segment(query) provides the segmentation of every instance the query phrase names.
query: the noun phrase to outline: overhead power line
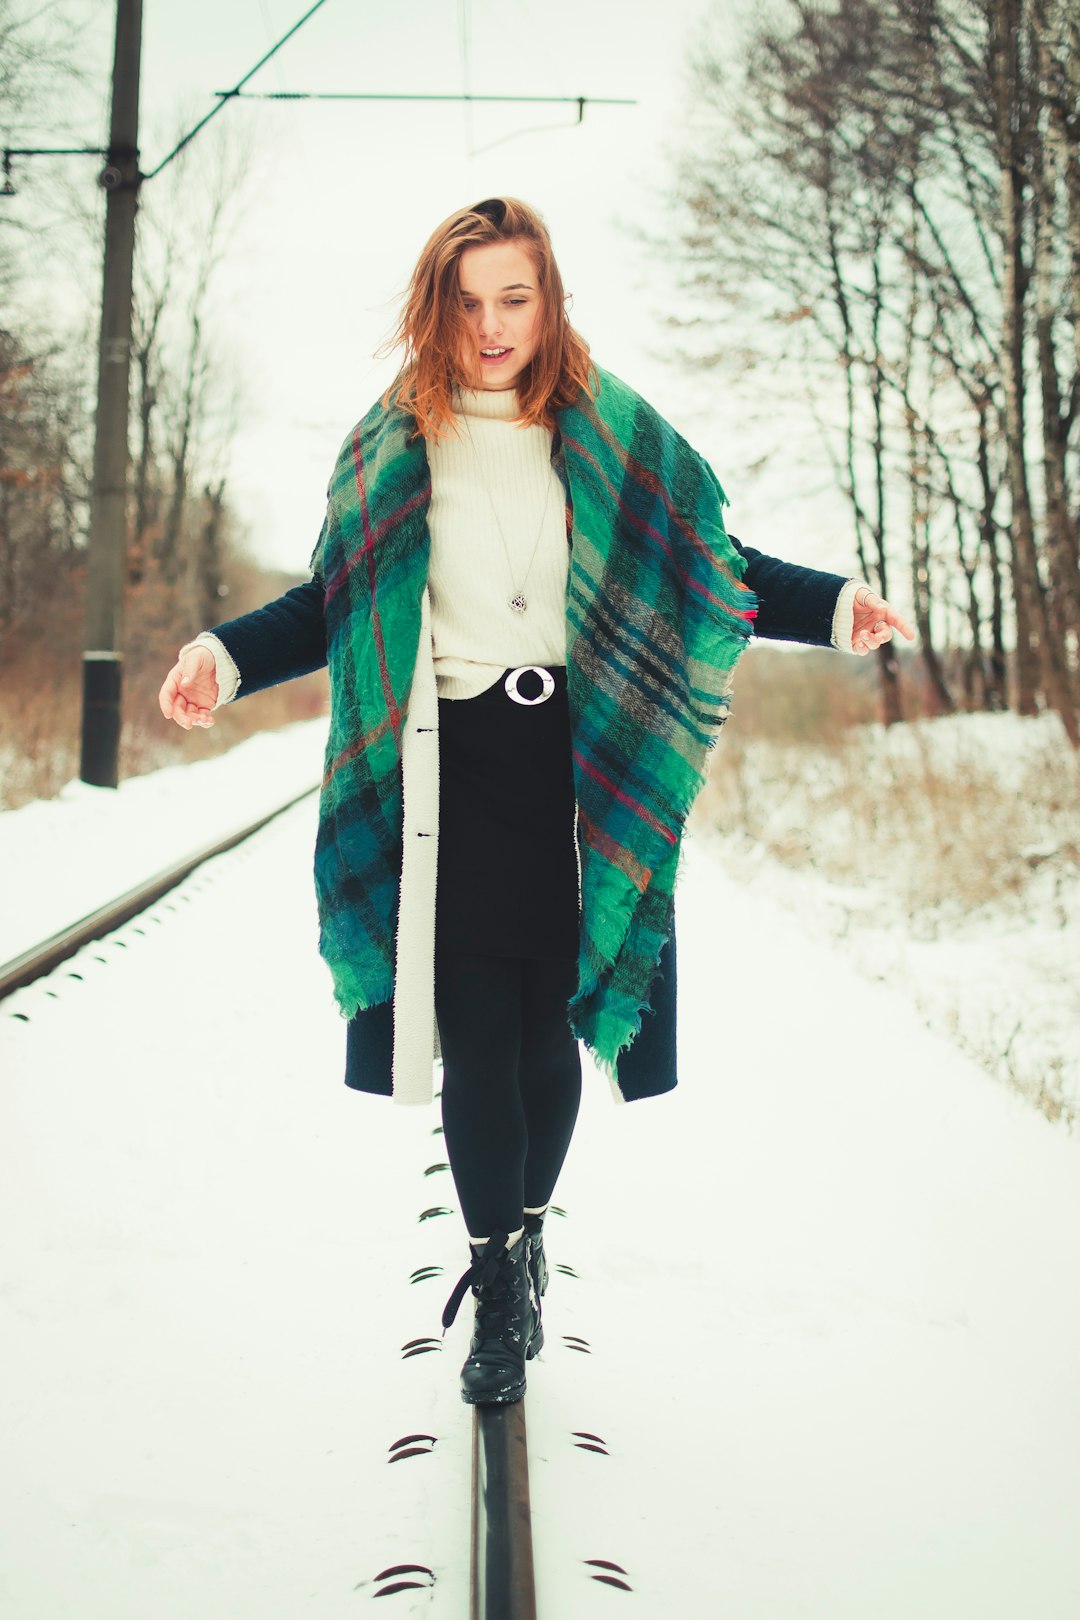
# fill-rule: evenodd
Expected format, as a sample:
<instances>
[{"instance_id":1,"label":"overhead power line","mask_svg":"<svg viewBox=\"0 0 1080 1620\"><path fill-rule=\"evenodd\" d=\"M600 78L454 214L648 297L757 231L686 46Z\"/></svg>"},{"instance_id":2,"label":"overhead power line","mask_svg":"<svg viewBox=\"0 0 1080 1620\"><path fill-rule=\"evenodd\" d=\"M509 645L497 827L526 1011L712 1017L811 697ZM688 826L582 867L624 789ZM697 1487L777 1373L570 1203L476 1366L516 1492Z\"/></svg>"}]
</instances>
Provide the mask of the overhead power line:
<instances>
[{"instance_id":1,"label":"overhead power line","mask_svg":"<svg viewBox=\"0 0 1080 1620\"><path fill-rule=\"evenodd\" d=\"M634 99L583 96L505 95L388 93L384 92L321 92L295 91L249 92L243 88L310 19L328 0L316 1L231 89L214 92L218 103L194 125L152 171L137 173L136 184L152 179L161 173L232 100L255 99L278 101L400 101L423 102L564 104L577 106L579 124L583 122L585 105L637 105ZM5 148L3 155L4 182L0 195L16 195L12 179L12 159L16 157L48 155L109 155L102 148Z\"/></svg>"},{"instance_id":2,"label":"overhead power line","mask_svg":"<svg viewBox=\"0 0 1080 1620\"><path fill-rule=\"evenodd\" d=\"M249 72L242 77L230 92L218 92L219 101L178 143L170 153L151 171L143 175L143 179L152 179L164 169L226 105L228 100L238 97L244 85L273 57L327 1L317 0L315 4L265 53Z\"/></svg>"},{"instance_id":3,"label":"overhead power line","mask_svg":"<svg viewBox=\"0 0 1080 1620\"><path fill-rule=\"evenodd\" d=\"M465 93L429 94L374 92L312 92L300 91L244 92L233 90L215 92L222 100L235 99L346 101L368 100L378 101L517 103L571 104L579 107L579 121L585 105L637 105L636 100L629 98L606 98L586 96L506 95L489 95Z\"/></svg>"}]
</instances>

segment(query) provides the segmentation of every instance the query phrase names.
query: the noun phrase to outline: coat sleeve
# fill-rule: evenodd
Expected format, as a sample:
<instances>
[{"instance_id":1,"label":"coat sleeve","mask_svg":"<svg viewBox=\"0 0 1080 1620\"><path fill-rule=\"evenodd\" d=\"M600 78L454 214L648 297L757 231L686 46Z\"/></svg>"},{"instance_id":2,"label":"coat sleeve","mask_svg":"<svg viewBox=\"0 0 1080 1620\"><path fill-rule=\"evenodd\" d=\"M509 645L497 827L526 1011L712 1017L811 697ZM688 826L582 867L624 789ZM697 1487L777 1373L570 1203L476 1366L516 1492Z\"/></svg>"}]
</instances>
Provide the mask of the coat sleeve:
<instances>
[{"instance_id":1,"label":"coat sleeve","mask_svg":"<svg viewBox=\"0 0 1080 1620\"><path fill-rule=\"evenodd\" d=\"M314 578L256 610L214 627L208 634L223 645L238 674L236 697L246 695L317 670L328 663L322 585Z\"/></svg>"},{"instance_id":2,"label":"coat sleeve","mask_svg":"<svg viewBox=\"0 0 1080 1620\"><path fill-rule=\"evenodd\" d=\"M748 562L743 581L758 597L758 610L753 632L757 638L796 642L825 647L833 646L834 617L841 592L849 582L847 577L786 562L744 545L734 536L728 536L732 544Z\"/></svg>"}]
</instances>

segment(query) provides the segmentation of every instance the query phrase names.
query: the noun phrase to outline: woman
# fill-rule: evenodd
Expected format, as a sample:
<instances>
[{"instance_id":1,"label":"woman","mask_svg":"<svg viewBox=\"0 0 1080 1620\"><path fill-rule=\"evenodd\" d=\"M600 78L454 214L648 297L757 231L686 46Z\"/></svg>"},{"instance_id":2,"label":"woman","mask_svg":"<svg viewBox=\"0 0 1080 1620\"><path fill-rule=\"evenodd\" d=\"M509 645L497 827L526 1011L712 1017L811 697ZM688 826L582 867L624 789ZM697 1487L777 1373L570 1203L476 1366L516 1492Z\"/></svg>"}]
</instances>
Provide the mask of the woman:
<instances>
[{"instance_id":1,"label":"woman","mask_svg":"<svg viewBox=\"0 0 1080 1620\"><path fill-rule=\"evenodd\" d=\"M435 230L416 266L395 341L405 353L396 381L343 444L308 584L187 644L161 688L161 710L183 727L211 725L214 706L329 663L332 703L315 862L321 944L348 1027L346 1083L408 1102L430 1098L434 1026L442 1049L444 1136L470 1244L470 1265L445 1308L445 1326L471 1286L477 1315L461 1389L466 1403L514 1402L525 1390L525 1362L542 1346L543 1218L574 1129L580 1093L580 1038L626 1100L675 1086L673 889L683 824L728 705L733 668L751 632L864 652L910 627L863 582L788 565L741 546L724 532L721 488L704 460L630 388L596 366L570 323L548 233L536 212L514 198L494 198L454 214Z\"/></svg>"}]
</instances>

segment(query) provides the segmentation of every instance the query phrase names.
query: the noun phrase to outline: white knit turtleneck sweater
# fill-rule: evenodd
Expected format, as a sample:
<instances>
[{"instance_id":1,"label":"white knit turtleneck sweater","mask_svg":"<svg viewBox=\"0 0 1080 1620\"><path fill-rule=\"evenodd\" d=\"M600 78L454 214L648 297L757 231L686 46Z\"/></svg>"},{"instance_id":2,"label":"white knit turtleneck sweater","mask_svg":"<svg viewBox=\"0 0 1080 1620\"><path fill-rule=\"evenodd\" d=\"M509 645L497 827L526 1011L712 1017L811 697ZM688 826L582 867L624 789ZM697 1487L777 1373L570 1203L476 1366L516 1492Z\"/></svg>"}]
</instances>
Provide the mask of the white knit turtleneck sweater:
<instances>
[{"instance_id":1,"label":"white knit turtleneck sweater","mask_svg":"<svg viewBox=\"0 0 1080 1620\"><path fill-rule=\"evenodd\" d=\"M455 420L459 433L426 445L433 489L428 516L431 544L429 579L436 679L439 697L464 700L489 688L505 668L531 664L558 666L566 663L566 585L569 559L563 487L551 463L551 434L544 426L514 426L518 406L516 390L488 391L461 389L455 394ZM515 612L508 603L519 589L527 599L526 612Z\"/></svg>"}]
</instances>

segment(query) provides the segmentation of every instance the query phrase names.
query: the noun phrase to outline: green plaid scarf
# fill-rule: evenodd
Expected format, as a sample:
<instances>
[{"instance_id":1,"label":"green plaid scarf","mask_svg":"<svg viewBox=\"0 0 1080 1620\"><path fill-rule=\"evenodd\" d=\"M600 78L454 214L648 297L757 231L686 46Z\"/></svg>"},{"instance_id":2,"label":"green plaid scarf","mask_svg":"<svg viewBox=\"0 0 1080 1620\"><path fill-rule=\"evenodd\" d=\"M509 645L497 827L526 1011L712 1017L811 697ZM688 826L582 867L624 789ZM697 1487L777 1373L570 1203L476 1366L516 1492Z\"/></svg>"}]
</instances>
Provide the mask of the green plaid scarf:
<instances>
[{"instance_id":1,"label":"green plaid scarf","mask_svg":"<svg viewBox=\"0 0 1080 1620\"><path fill-rule=\"evenodd\" d=\"M559 413L555 463L567 490L570 562L567 592L568 692L581 850L582 915L578 989L569 1006L571 1027L610 1075L640 1026L655 968L671 926L673 892L684 820L704 777L706 756L727 713L734 667L751 633L756 598L740 582L745 563L726 536L721 509L727 499L707 463L641 397L599 367L600 390ZM401 771L402 731L416 659L430 545L427 517L431 488L425 445L406 412L377 403L345 442L331 481L327 515L311 565L324 590L332 705L315 860L322 950L344 1015L388 1000L393 992L403 810Z\"/></svg>"}]
</instances>

